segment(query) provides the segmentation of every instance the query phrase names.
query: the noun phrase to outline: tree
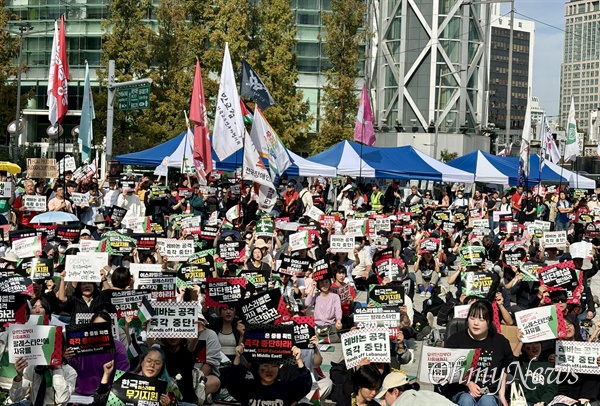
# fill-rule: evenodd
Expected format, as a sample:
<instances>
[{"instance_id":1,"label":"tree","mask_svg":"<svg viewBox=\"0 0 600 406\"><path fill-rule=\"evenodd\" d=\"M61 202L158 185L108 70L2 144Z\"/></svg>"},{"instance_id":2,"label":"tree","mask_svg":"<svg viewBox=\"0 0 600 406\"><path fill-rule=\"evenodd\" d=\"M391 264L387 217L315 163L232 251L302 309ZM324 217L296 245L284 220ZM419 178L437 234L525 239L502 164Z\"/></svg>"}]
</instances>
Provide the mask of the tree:
<instances>
[{"instance_id":1,"label":"tree","mask_svg":"<svg viewBox=\"0 0 600 406\"><path fill-rule=\"evenodd\" d=\"M443 149L440 153L441 161L444 162L448 162L458 158L458 153L454 152L451 153L447 150L449 149Z\"/></svg>"},{"instance_id":2,"label":"tree","mask_svg":"<svg viewBox=\"0 0 600 406\"><path fill-rule=\"evenodd\" d=\"M312 143L314 153L319 152L343 140L352 140L354 124L358 107L358 99L356 89L356 81L359 72L360 50L359 46L364 37L364 32L362 32L365 3L358 0L331 0L331 13L324 13L322 17L326 32L323 48L331 67L326 71L327 83L323 88L324 92L321 102L321 127L319 136Z\"/></svg>"},{"instance_id":3,"label":"tree","mask_svg":"<svg viewBox=\"0 0 600 406\"><path fill-rule=\"evenodd\" d=\"M295 85L298 79L297 61L294 49L297 43L296 36L297 32L289 0L261 0L257 5L254 15L255 19L251 27L252 36L247 60L257 72L269 90L276 103L265 112L266 118L284 143L290 149L304 149L307 139L307 134L312 119L309 115L310 105L303 100L303 94Z\"/></svg>"}]
</instances>

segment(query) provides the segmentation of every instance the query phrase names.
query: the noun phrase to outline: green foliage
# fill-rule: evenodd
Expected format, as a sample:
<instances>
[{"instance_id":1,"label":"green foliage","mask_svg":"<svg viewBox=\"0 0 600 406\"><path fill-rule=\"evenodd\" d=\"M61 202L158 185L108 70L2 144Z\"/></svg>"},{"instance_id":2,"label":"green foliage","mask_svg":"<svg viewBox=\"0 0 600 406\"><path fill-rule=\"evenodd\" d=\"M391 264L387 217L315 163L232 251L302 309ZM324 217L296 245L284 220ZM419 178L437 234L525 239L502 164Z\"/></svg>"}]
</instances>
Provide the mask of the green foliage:
<instances>
[{"instance_id":1,"label":"green foliage","mask_svg":"<svg viewBox=\"0 0 600 406\"><path fill-rule=\"evenodd\" d=\"M324 94L321 101L321 123L320 134L312 143L312 152L317 153L343 140L351 140L353 136L353 129L358 107L358 98L356 90L356 79L359 72L360 50L359 45L364 37L364 32L362 32L365 3L358 0L331 0L331 6L332 12L324 14L322 18L326 29L324 51L328 58L331 68L326 71L327 83L324 87Z\"/></svg>"},{"instance_id":2,"label":"green foliage","mask_svg":"<svg viewBox=\"0 0 600 406\"><path fill-rule=\"evenodd\" d=\"M449 149L442 149L444 150L440 151L441 160L444 162L448 162L458 158L458 153L454 152L451 153L447 150Z\"/></svg>"}]
</instances>

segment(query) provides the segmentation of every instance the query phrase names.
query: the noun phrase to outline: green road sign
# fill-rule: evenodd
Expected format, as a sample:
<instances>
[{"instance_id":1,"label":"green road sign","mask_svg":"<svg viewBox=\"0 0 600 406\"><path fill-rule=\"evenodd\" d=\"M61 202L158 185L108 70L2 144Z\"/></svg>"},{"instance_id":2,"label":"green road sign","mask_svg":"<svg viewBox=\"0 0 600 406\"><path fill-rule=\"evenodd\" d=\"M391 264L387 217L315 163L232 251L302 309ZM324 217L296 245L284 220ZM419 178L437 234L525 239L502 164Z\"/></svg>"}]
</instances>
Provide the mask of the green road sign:
<instances>
[{"instance_id":1,"label":"green road sign","mask_svg":"<svg viewBox=\"0 0 600 406\"><path fill-rule=\"evenodd\" d=\"M150 86L148 85L146 86L140 86L128 88L122 88L118 90L118 106L119 110L131 110L148 109L150 105Z\"/></svg>"}]
</instances>

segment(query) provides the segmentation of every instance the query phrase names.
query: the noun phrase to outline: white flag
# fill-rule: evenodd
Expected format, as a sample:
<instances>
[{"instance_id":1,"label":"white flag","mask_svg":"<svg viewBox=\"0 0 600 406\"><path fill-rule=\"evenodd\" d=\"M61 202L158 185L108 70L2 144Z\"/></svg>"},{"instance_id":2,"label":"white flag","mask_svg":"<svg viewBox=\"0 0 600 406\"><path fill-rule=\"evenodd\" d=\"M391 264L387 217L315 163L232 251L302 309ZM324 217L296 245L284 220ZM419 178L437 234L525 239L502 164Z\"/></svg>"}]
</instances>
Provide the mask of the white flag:
<instances>
[{"instance_id":1,"label":"white flag","mask_svg":"<svg viewBox=\"0 0 600 406\"><path fill-rule=\"evenodd\" d=\"M219 159L223 160L230 156L243 147L243 143L245 130L241 109L239 95L237 90L233 68L229 52L228 43L226 43L222 68L215 120L213 131L213 148Z\"/></svg>"},{"instance_id":2,"label":"white flag","mask_svg":"<svg viewBox=\"0 0 600 406\"><path fill-rule=\"evenodd\" d=\"M250 137L246 131L245 138L242 179L246 180L250 180L259 186L257 191L258 197L258 202L260 209L267 212L271 211L275 204L277 199L277 193L271 180L271 176L265 166L255 146Z\"/></svg>"},{"instance_id":3,"label":"white flag","mask_svg":"<svg viewBox=\"0 0 600 406\"><path fill-rule=\"evenodd\" d=\"M292 163L287 150L275 132L265 118L257 105L255 110L254 119L250 135L251 138L258 150L259 155L268 159L269 168L272 181L275 181L276 177L280 177L283 173Z\"/></svg>"},{"instance_id":4,"label":"white flag","mask_svg":"<svg viewBox=\"0 0 600 406\"><path fill-rule=\"evenodd\" d=\"M597 154L600 158L600 140L599 138L597 149Z\"/></svg>"},{"instance_id":5,"label":"white flag","mask_svg":"<svg viewBox=\"0 0 600 406\"><path fill-rule=\"evenodd\" d=\"M519 177L518 184L521 186L525 185L525 178L529 177L530 171L530 150L531 128L531 98L528 91L528 99L523 128L520 151L519 173Z\"/></svg>"},{"instance_id":6,"label":"white flag","mask_svg":"<svg viewBox=\"0 0 600 406\"><path fill-rule=\"evenodd\" d=\"M55 27L53 40L52 47L51 56L48 79L47 96L47 106L49 109L48 114L49 120L52 126L56 126L58 119L58 110L57 99L53 92L55 68L57 58L58 38L59 33L58 28L58 23L59 22L55 21Z\"/></svg>"},{"instance_id":7,"label":"white flag","mask_svg":"<svg viewBox=\"0 0 600 406\"><path fill-rule=\"evenodd\" d=\"M544 114L541 121L540 126L540 130L538 136L541 142L541 149L542 147L541 155L548 154L552 162L556 164L560 161L560 154L557 147L553 137L552 132L548 123L546 115Z\"/></svg>"},{"instance_id":8,"label":"white flag","mask_svg":"<svg viewBox=\"0 0 600 406\"><path fill-rule=\"evenodd\" d=\"M564 156L564 160L566 161L570 160L574 161L579 153L579 145L576 122L574 102L574 98L572 96L568 118L567 129L565 136L566 136L566 142Z\"/></svg>"}]
</instances>

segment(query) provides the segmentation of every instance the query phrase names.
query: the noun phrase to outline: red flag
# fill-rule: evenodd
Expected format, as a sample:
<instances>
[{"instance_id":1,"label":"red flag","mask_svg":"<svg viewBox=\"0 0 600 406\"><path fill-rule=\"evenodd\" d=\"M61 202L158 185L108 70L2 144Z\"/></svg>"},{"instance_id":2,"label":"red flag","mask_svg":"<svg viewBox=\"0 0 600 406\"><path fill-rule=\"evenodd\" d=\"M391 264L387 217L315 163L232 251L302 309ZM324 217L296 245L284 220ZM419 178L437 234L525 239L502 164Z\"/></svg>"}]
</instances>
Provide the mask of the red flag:
<instances>
[{"instance_id":1,"label":"red flag","mask_svg":"<svg viewBox=\"0 0 600 406\"><path fill-rule=\"evenodd\" d=\"M68 89L69 71L66 47L66 33L63 14L60 21L60 30L56 53L56 59L54 77L54 82L52 91L57 101L57 120L60 124L68 111Z\"/></svg>"},{"instance_id":2,"label":"red flag","mask_svg":"<svg viewBox=\"0 0 600 406\"><path fill-rule=\"evenodd\" d=\"M199 60L197 60L196 65L190 109L190 114L189 118L195 123L194 129L193 157L195 162L200 161L203 165L204 173L208 174L213 171L212 160L212 151L210 142L208 120L201 72Z\"/></svg>"}]
</instances>

